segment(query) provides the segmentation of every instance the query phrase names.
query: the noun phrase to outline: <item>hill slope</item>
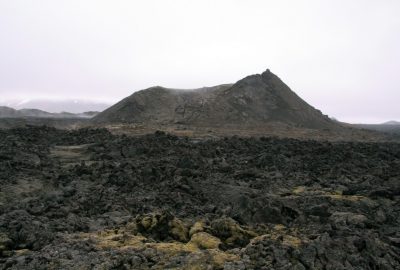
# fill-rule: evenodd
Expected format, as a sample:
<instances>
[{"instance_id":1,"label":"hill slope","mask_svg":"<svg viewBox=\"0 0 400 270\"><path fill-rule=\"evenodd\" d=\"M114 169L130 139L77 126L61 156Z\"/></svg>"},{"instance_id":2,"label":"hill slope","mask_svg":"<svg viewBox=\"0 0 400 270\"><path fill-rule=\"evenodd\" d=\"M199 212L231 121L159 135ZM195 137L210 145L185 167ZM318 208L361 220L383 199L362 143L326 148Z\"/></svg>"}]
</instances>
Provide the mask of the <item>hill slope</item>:
<instances>
[{"instance_id":1,"label":"hill slope","mask_svg":"<svg viewBox=\"0 0 400 270\"><path fill-rule=\"evenodd\" d=\"M300 98L274 74L268 70L263 73L249 76L235 83L190 90L169 89L157 86L137 92L104 111L91 120L95 123L134 123L157 124L181 124L193 126L258 126L269 123L279 122L291 125L312 128L334 128L339 126Z\"/></svg>"}]
</instances>

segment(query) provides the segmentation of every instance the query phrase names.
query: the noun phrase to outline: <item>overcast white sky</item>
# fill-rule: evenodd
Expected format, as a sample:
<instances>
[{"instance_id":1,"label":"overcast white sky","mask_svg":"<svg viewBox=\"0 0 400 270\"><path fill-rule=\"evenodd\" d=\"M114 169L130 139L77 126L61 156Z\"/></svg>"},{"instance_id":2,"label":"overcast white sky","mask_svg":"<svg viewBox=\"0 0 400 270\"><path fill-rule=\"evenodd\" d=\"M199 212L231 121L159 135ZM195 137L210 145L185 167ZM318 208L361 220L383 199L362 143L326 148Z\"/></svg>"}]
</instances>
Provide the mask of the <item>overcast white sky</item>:
<instances>
[{"instance_id":1,"label":"overcast white sky","mask_svg":"<svg viewBox=\"0 0 400 270\"><path fill-rule=\"evenodd\" d=\"M114 102L138 90L155 85L177 88L195 88L233 82L247 75L262 72L268 68L282 79L300 96L312 105L329 115L348 122L380 122L388 120L400 120L400 0L394 0L216 0L145 0L141 1L61 0L0 0L0 100L24 98L61 98L92 99Z\"/></svg>"}]
</instances>

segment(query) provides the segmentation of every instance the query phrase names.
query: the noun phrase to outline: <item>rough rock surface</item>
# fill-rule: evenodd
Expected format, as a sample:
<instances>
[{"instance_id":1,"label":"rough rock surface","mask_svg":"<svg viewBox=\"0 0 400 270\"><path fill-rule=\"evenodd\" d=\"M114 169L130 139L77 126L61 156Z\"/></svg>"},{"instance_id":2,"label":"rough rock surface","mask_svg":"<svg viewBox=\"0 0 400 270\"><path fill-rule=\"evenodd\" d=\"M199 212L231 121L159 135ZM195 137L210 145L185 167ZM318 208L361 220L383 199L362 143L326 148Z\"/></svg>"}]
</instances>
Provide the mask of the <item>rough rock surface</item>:
<instances>
[{"instance_id":1,"label":"rough rock surface","mask_svg":"<svg viewBox=\"0 0 400 270\"><path fill-rule=\"evenodd\" d=\"M139 137L116 136L103 129L86 129L67 131L41 127L0 130L0 269L223 269L227 270L254 269L400 269L400 143L323 142L270 138L243 138L235 137L212 140L199 140L169 135L161 132Z\"/></svg>"}]
</instances>

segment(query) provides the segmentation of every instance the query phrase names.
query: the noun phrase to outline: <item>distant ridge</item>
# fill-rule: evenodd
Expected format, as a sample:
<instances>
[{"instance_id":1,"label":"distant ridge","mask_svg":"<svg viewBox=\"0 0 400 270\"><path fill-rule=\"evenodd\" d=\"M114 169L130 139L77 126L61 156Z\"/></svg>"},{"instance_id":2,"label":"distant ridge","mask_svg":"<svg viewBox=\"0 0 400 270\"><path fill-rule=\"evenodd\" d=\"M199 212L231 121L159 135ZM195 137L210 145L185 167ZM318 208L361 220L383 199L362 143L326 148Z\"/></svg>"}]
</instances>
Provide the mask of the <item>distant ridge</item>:
<instances>
[{"instance_id":1,"label":"distant ridge","mask_svg":"<svg viewBox=\"0 0 400 270\"><path fill-rule=\"evenodd\" d=\"M24 118L28 117L37 118L91 118L99 113L97 112L87 112L76 114L67 112L57 113L51 113L44 111L36 109L22 109L18 110L5 106L0 106L0 118Z\"/></svg>"},{"instance_id":2,"label":"distant ridge","mask_svg":"<svg viewBox=\"0 0 400 270\"><path fill-rule=\"evenodd\" d=\"M126 98L94 117L91 122L104 124L117 123L136 123L169 125L174 124L179 124L193 126L225 126L256 127L264 124L277 122L300 127L320 129L333 129L341 126L308 104L297 95L273 73L268 70L263 73L249 76L233 84L228 84L189 90L170 89L158 86L139 91Z\"/></svg>"},{"instance_id":3,"label":"distant ridge","mask_svg":"<svg viewBox=\"0 0 400 270\"><path fill-rule=\"evenodd\" d=\"M0 100L0 106L4 106L12 108L18 110L28 108L41 110L46 112L55 113L61 113L62 111L77 114L88 111L102 111L112 105L112 102L91 100L85 99L46 99L35 98L31 99L18 99Z\"/></svg>"},{"instance_id":4,"label":"distant ridge","mask_svg":"<svg viewBox=\"0 0 400 270\"><path fill-rule=\"evenodd\" d=\"M383 125L400 125L400 122L396 121L389 121L387 122L381 124Z\"/></svg>"}]
</instances>

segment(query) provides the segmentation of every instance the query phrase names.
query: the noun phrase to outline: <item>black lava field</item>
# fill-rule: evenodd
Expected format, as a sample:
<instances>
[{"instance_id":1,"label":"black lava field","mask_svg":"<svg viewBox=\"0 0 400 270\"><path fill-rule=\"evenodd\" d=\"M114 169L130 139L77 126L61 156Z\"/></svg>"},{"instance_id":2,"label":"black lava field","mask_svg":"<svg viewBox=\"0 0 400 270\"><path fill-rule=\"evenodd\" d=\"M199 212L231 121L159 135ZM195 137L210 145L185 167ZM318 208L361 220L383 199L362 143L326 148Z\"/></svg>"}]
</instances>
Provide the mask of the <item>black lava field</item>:
<instances>
[{"instance_id":1,"label":"black lava field","mask_svg":"<svg viewBox=\"0 0 400 270\"><path fill-rule=\"evenodd\" d=\"M234 270L257 269L400 269L400 143L302 141L293 139L232 137L217 139L200 139L174 136L161 132L140 136L113 135L105 129L84 129L68 131L44 127L27 127L0 131L0 269L217 269Z\"/></svg>"}]
</instances>

